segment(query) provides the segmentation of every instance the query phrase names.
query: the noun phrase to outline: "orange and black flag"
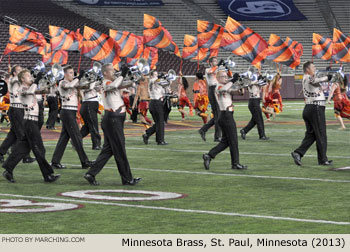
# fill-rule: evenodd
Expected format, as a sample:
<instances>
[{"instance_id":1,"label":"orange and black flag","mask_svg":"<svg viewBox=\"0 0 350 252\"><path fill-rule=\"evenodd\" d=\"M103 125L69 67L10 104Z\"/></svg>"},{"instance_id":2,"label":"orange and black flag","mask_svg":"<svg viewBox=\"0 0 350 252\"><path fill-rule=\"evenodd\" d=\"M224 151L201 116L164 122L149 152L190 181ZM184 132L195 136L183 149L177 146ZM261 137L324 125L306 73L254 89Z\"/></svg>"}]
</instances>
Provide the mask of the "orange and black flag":
<instances>
[{"instance_id":1,"label":"orange and black flag","mask_svg":"<svg viewBox=\"0 0 350 252\"><path fill-rule=\"evenodd\" d=\"M313 34L313 39L312 52L312 56L320 59L327 60L331 60L332 58L333 43L331 39L322 37L320 34L314 33Z\"/></svg>"},{"instance_id":2,"label":"orange and black flag","mask_svg":"<svg viewBox=\"0 0 350 252\"><path fill-rule=\"evenodd\" d=\"M78 29L76 32L65 29L64 28L55 26L49 25L49 33L51 37L50 44L51 42L51 50L54 51L60 50L71 51L77 51L80 49L82 42L82 37ZM79 32L80 36L77 34Z\"/></svg>"},{"instance_id":3,"label":"orange and black flag","mask_svg":"<svg viewBox=\"0 0 350 252\"><path fill-rule=\"evenodd\" d=\"M211 50L218 50L220 47L222 37L224 30L222 26L207 21L197 20L197 32L198 48L207 48Z\"/></svg>"},{"instance_id":4,"label":"orange and black flag","mask_svg":"<svg viewBox=\"0 0 350 252\"><path fill-rule=\"evenodd\" d=\"M67 64L68 60L68 52L63 50L60 50L56 51L50 51L52 52L45 54L47 55L43 55L42 62L46 64L53 64L57 63L61 65L63 65Z\"/></svg>"},{"instance_id":5,"label":"orange and black flag","mask_svg":"<svg viewBox=\"0 0 350 252\"><path fill-rule=\"evenodd\" d=\"M198 50L197 37L191 35L185 34L184 37L184 45L182 51L182 59L187 60L191 60L196 58L198 54Z\"/></svg>"},{"instance_id":6,"label":"orange and black flag","mask_svg":"<svg viewBox=\"0 0 350 252\"><path fill-rule=\"evenodd\" d=\"M226 23L224 32L222 38L221 44L221 48L227 51L230 51L234 54L243 58L259 69L263 62L264 58L264 54L262 53L268 46L267 42L257 33L248 27L246 27L230 17L228 17Z\"/></svg>"},{"instance_id":7,"label":"orange and black flag","mask_svg":"<svg viewBox=\"0 0 350 252\"><path fill-rule=\"evenodd\" d=\"M47 45L45 37L41 33L16 25L9 25L9 32L10 36L9 41L4 51L4 55L10 54L12 52L22 52L27 51L41 53L43 56L46 52Z\"/></svg>"},{"instance_id":8,"label":"orange and black flag","mask_svg":"<svg viewBox=\"0 0 350 252\"><path fill-rule=\"evenodd\" d=\"M151 70L156 69L156 66L158 62L158 49L153 47L144 47L144 49L140 58L143 58L146 59L150 66L150 68ZM136 65L139 59L139 58L126 58L126 62L129 66L133 66Z\"/></svg>"},{"instance_id":9,"label":"orange and black flag","mask_svg":"<svg viewBox=\"0 0 350 252\"><path fill-rule=\"evenodd\" d=\"M337 61L346 62L350 62L350 37L349 37L344 34L339 30L335 28L334 27L333 36L333 46L332 51L333 59Z\"/></svg>"},{"instance_id":10,"label":"orange and black flag","mask_svg":"<svg viewBox=\"0 0 350 252\"><path fill-rule=\"evenodd\" d=\"M143 38L142 36L138 36L133 33L126 31L119 31L110 29L109 32L109 36L115 40L116 42L120 47L120 57L131 58L139 58L141 55L143 51Z\"/></svg>"},{"instance_id":11,"label":"orange and black flag","mask_svg":"<svg viewBox=\"0 0 350 252\"><path fill-rule=\"evenodd\" d=\"M300 58L303 53L303 48L302 44L287 37L286 41L283 41L280 37L275 34L271 34L268 44L268 48L263 52L267 60L271 60L290 67L294 70L300 63Z\"/></svg>"},{"instance_id":12,"label":"orange and black flag","mask_svg":"<svg viewBox=\"0 0 350 252\"><path fill-rule=\"evenodd\" d=\"M81 50L81 54L92 59L93 60L98 61L102 63L112 63L115 69L119 69L119 65L120 59L119 55L120 51L120 47L112 38L105 34L97 31L87 26L84 27L83 40Z\"/></svg>"},{"instance_id":13,"label":"orange and black flag","mask_svg":"<svg viewBox=\"0 0 350 252\"><path fill-rule=\"evenodd\" d=\"M156 18L152 16L145 14L144 15L144 24L143 37L144 45L149 47L153 47L167 51L173 52L176 56L181 57L179 49L175 42L173 41L172 37L168 31L163 27L160 21Z\"/></svg>"}]
</instances>

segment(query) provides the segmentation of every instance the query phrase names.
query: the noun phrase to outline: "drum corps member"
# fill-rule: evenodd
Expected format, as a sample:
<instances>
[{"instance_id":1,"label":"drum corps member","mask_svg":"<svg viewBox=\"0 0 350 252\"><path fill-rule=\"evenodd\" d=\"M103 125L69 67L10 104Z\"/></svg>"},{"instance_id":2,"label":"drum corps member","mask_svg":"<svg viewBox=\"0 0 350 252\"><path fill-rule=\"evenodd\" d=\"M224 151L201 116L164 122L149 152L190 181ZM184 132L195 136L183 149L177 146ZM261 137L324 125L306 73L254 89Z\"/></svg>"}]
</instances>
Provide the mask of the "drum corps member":
<instances>
[{"instance_id":1,"label":"drum corps member","mask_svg":"<svg viewBox=\"0 0 350 252\"><path fill-rule=\"evenodd\" d=\"M247 166L239 163L239 158L238 141L236 124L233 115L232 95L233 89L231 89L235 80L229 81L227 73L225 69L218 71L217 76L218 84L215 90L215 96L216 96L220 111L218 122L222 130L222 137L218 145L211 149L208 154L203 155L205 169L209 169L210 161L215 158L217 154L223 151L228 147L230 148L231 160L231 169L247 169Z\"/></svg>"},{"instance_id":2,"label":"drum corps member","mask_svg":"<svg viewBox=\"0 0 350 252\"><path fill-rule=\"evenodd\" d=\"M57 91L58 93L57 86L55 85L51 87L50 86L49 92L46 96L47 104L48 102L49 111L48 118L46 124L46 128L50 130L55 130L55 123L57 119L58 111L58 104Z\"/></svg>"},{"instance_id":3,"label":"drum corps member","mask_svg":"<svg viewBox=\"0 0 350 252\"><path fill-rule=\"evenodd\" d=\"M136 107L138 107L138 112L140 115L140 119L142 123L145 127L147 130L152 124L152 120L150 120L147 116L147 114L149 106L150 96L149 98L148 83L148 77L146 76L142 76L137 87L136 95L135 96L132 107L133 111ZM138 106L137 106L137 102L138 102Z\"/></svg>"},{"instance_id":4,"label":"drum corps member","mask_svg":"<svg viewBox=\"0 0 350 252\"><path fill-rule=\"evenodd\" d=\"M73 67L68 65L64 69L64 79L60 81L58 89L62 100L62 108L60 114L60 118L62 121L62 128L61 133L54 152L52 159L52 166L57 169L62 169L66 167L60 163L65 150L69 140L70 139L79 156L83 170L91 166L92 162L89 161L87 156L83 148L82 138L77 122L76 117L78 106L78 91L79 81L83 74L82 72L78 78L74 78L74 72Z\"/></svg>"},{"instance_id":5,"label":"drum corps member","mask_svg":"<svg viewBox=\"0 0 350 252\"><path fill-rule=\"evenodd\" d=\"M136 185L142 178L133 178L128 161L125 147L124 124L126 114L126 110L120 90L129 86L122 82L127 73L128 69L127 67L122 67L122 75L117 78L115 76L115 71L112 64L104 64L101 70L104 78L103 83L103 92L102 99L105 112L101 123L104 134L104 144L102 150L94 163L84 177L91 185L99 185L95 178L95 177L103 168L110 158L112 156L114 156L121 178L123 185Z\"/></svg>"},{"instance_id":6,"label":"drum corps member","mask_svg":"<svg viewBox=\"0 0 350 252\"><path fill-rule=\"evenodd\" d=\"M206 82L203 77L203 74L197 71L196 76L196 80L193 86L194 100L194 107L196 111L197 115L201 117L203 121L203 125L207 123L207 120L208 114L206 113L209 102L207 87Z\"/></svg>"},{"instance_id":7,"label":"drum corps member","mask_svg":"<svg viewBox=\"0 0 350 252\"><path fill-rule=\"evenodd\" d=\"M302 82L304 95L306 104L303 111L303 117L306 127L306 131L305 136L300 146L295 150L291 154L294 160L295 164L301 166L301 159L316 140L318 159L319 165L331 165L333 160L328 160L326 153L327 151L327 137L326 130L325 107L326 101L322 87L319 83L330 81L333 75L330 75L320 78L315 77L316 68L312 62L308 61L303 66L304 77Z\"/></svg>"},{"instance_id":8,"label":"drum corps member","mask_svg":"<svg viewBox=\"0 0 350 252\"><path fill-rule=\"evenodd\" d=\"M9 182L14 183L15 181L13 177L13 170L23 157L26 156L32 149L40 168L45 182L55 182L61 175L55 175L52 168L45 157L45 150L39 128L38 124L39 118L39 107L36 98L36 94L41 91L37 91L37 84L33 84L33 78L29 70L22 70L18 75L18 79L22 86L20 92L20 98L25 109L24 116L24 135L17 142L13 152L10 155L3 165L6 171L2 174Z\"/></svg>"},{"instance_id":9,"label":"drum corps member","mask_svg":"<svg viewBox=\"0 0 350 252\"><path fill-rule=\"evenodd\" d=\"M282 83L282 79L281 74L277 73L273 80L266 85L263 89L263 106L262 110L264 113L267 119L267 121L270 121L270 115L274 117L278 114L283 111L282 97L280 93L280 91Z\"/></svg>"},{"instance_id":10,"label":"drum corps member","mask_svg":"<svg viewBox=\"0 0 350 252\"><path fill-rule=\"evenodd\" d=\"M178 110L181 114L182 120L186 119L185 118L185 114L186 115L188 114L184 111L184 107L187 106L188 106L190 111L190 115L193 116L193 107L188 97L187 98L186 90L188 89L189 85L186 78L184 77L182 77L182 73L180 73L180 76L178 80L179 81L178 86L178 93L179 99Z\"/></svg>"},{"instance_id":11,"label":"drum corps member","mask_svg":"<svg viewBox=\"0 0 350 252\"><path fill-rule=\"evenodd\" d=\"M218 104L215 97L215 89L217 84L217 80L216 76L218 67L218 59L215 57L213 57L209 59L210 66L211 67L206 69L205 74L206 72L206 78L209 88L208 95L209 93L209 99L214 117L206 124L202 126L202 127L199 131L199 133L204 141L206 141L206 137L205 136L207 131L215 124L215 128L214 141L219 142L221 137L221 131L218 123L218 119L220 111Z\"/></svg>"}]
</instances>

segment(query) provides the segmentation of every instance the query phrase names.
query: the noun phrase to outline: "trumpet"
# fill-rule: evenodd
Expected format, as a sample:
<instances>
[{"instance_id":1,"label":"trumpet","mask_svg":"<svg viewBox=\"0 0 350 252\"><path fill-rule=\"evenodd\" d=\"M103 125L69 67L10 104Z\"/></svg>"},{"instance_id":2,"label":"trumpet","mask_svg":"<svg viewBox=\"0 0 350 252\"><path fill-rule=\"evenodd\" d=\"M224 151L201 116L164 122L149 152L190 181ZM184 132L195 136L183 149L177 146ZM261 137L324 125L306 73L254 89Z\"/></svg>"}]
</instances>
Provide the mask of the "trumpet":
<instances>
[{"instance_id":1,"label":"trumpet","mask_svg":"<svg viewBox=\"0 0 350 252\"><path fill-rule=\"evenodd\" d=\"M136 82L140 80L141 79L143 75L148 75L150 71L150 67L148 62L146 59L142 58L141 59L140 58L135 66L133 66L129 67L128 76L127 74L128 79L124 80L126 81L128 80ZM115 73L116 78L117 77L119 77L121 73L121 71L119 71Z\"/></svg>"},{"instance_id":2,"label":"trumpet","mask_svg":"<svg viewBox=\"0 0 350 252\"><path fill-rule=\"evenodd\" d=\"M82 87L80 88L89 86L94 82L98 82L98 84L101 84L102 82L102 71L101 73L102 66L100 62L95 61L93 64L92 68L86 72L84 74L80 81L79 86Z\"/></svg>"},{"instance_id":3,"label":"trumpet","mask_svg":"<svg viewBox=\"0 0 350 252\"><path fill-rule=\"evenodd\" d=\"M162 81L165 81L169 82L170 85L170 82L175 80L177 78L175 70L171 69L167 72L169 73L164 74L162 73L158 75L158 80L160 81L164 80Z\"/></svg>"},{"instance_id":4,"label":"trumpet","mask_svg":"<svg viewBox=\"0 0 350 252\"><path fill-rule=\"evenodd\" d=\"M56 82L64 78L64 72L62 66L57 63L55 63L51 68L39 82L38 85L40 90L44 90L48 89L56 84Z\"/></svg>"},{"instance_id":5,"label":"trumpet","mask_svg":"<svg viewBox=\"0 0 350 252\"><path fill-rule=\"evenodd\" d=\"M45 71L45 64L41 61L39 59L35 65L32 70L33 71L33 75L36 76L41 72L42 73L46 72Z\"/></svg>"},{"instance_id":6,"label":"trumpet","mask_svg":"<svg viewBox=\"0 0 350 252\"><path fill-rule=\"evenodd\" d=\"M221 60L219 65L217 66L223 66L228 70L232 70L235 66L234 57L232 56L228 56L226 60L225 61Z\"/></svg>"}]
</instances>

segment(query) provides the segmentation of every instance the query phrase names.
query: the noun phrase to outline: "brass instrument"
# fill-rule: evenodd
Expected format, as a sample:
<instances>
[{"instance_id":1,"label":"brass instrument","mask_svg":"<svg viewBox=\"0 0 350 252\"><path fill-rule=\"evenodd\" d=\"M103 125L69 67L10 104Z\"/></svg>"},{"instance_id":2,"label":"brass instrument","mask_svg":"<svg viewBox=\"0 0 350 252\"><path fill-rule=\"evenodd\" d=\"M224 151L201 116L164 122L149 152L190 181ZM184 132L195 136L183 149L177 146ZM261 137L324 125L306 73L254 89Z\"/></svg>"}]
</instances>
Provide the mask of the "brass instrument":
<instances>
[{"instance_id":1,"label":"brass instrument","mask_svg":"<svg viewBox=\"0 0 350 252\"><path fill-rule=\"evenodd\" d=\"M55 85L57 82L58 81L64 78L64 72L62 66L57 63L55 63L51 68L39 82L38 85L40 90L46 90Z\"/></svg>"}]
</instances>

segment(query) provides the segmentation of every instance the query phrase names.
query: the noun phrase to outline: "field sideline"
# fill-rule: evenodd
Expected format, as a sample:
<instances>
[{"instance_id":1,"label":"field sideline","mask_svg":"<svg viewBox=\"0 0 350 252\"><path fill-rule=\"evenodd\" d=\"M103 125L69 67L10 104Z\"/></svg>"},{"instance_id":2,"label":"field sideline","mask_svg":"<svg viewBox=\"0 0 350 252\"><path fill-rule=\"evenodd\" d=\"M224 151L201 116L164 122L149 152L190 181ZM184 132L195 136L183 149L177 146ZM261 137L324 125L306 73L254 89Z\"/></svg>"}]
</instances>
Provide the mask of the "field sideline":
<instances>
[{"instance_id":1,"label":"field sideline","mask_svg":"<svg viewBox=\"0 0 350 252\"><path fill-rule=\"evenodd\" d=\"M258 135L255 127L247 136L247 140L239 139L240 158L242 164L248 165L248 170L243 171L231 170L230 158L228 149L213 160L209 171L204 170L202 156L214 146L212 129L207 133L207 142L203 142L197 132L202 123L197 116L181 121L179 112L175 109L171 112L170 121L166 128L165 140L170 144L166 146L157 146L154 137L150 137L149 146L143 144L141 136L144 129L140 124L125 123L126 145L130 166L135 177L142 177L142 182L134 187L122 186L114 159L110 159L105 168L96 178L101 184L97 187L91 187L82 177L85 171L80 168L80 163L76 153L69 143L62 161L69 169L55 171L63 176L55 184L44 184L37 163L29 165L19 164L13 173L18 183L10 184L0 177L0 200L15 199L80 205L78 209L72 210L42 213L0 213L0 233L147 233L350 233L350 168L342 171L334 171L317 164L316 146L314 145L303 159L303 167L296 167L289 153L300 144L305 132L305 128L301 115L304 106L302 101L284 102L284 110L273 122L265 123L266 133L270 141L258 141ZM328 105L326 110L328 143L328 158L334 160L333 168L350 167L350 121L345 121L348 131L341 131L333 115L333 105ZM119 201L64 197L60 193L84 190L114 190L135 190L176 193L183 196L173 199L132 201ZM46 157L50 162L61 127L54 132L46 130L44 125L42 132L46 149ZM238 102L235 107L235 118L238 130L248 122L250 117L246 102ZM93 161L100 152L91 150L91 139L86 137L84 144L88 157ZM144 197L145 192L132 195L127 191L116 193L99 193L99 195L129 197ZM3 123L0 135L1 142L6 135L6 127ZM28 208L38 208L34 205Z\"/></svg>"}]
</instances>

